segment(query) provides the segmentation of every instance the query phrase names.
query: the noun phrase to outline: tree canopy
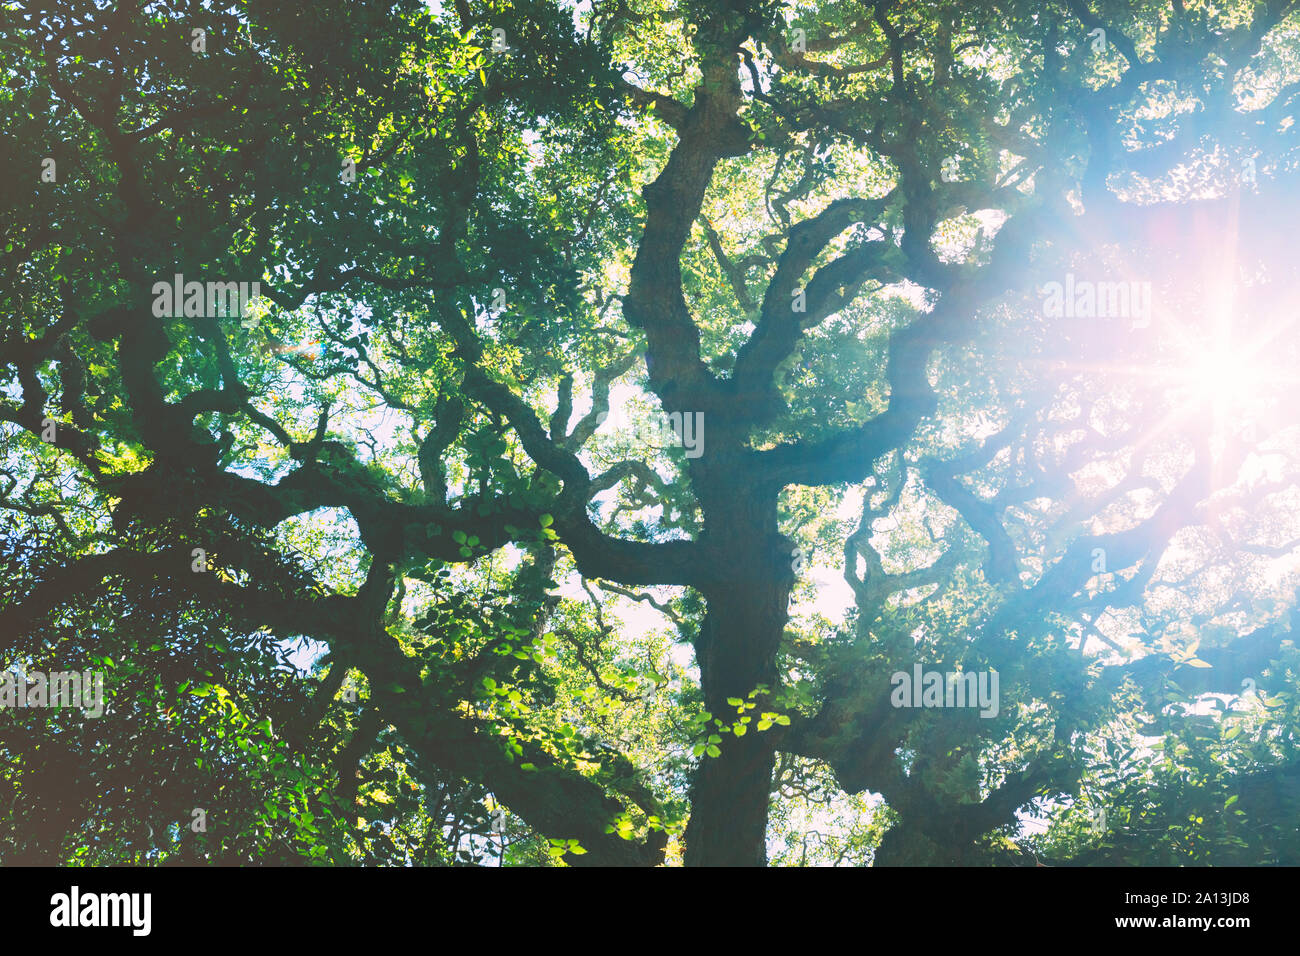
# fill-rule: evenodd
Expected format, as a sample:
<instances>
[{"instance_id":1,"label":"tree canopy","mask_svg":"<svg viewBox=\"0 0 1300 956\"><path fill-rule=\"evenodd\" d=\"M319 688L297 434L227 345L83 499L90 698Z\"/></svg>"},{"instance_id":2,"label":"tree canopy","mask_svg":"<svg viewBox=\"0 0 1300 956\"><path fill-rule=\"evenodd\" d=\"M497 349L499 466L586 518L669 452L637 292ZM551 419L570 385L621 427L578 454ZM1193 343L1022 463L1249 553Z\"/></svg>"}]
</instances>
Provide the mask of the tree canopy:
<instances>
[{"instance_id":1,"label":"tree canopy","mask_svg":"<svg viewBox=\"0 0 1300 956\"><path fill-rule=\"evenodd\" d=\"M104 711L0 702L0 862L644 865L1300 863L1300 702L1294 613L1300 581L1299 274L1290 248L1300 195L1300 13L1294 0L1053 0L1041 2L599 0L177 3L0 4L0 671L104 675Z\"/></svg>"}]
</instances>

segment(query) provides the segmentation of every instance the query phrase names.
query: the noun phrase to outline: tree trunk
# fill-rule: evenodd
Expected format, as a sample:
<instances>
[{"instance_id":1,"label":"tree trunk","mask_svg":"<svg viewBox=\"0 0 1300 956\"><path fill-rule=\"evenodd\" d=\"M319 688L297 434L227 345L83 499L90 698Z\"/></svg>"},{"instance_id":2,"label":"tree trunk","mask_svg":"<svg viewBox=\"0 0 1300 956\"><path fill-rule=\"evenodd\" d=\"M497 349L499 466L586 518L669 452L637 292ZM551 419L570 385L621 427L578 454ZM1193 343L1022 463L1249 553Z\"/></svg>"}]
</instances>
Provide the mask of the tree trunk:
<instances>
[{"instance_id":1,"label":"tree trunk","mask_svg":"<svg viewBox=\"0 0 1300 956\"><path fill-rule=\"evenodd\" d=\"M766 832L774 753L768 734L757 731L758 713L771 707L768 695L748 696L761 683L775 693L779 678L776 655L788 615L788 602L793 579L789 541L778 534L775 494L759 501L735 487L733 475L731 486L718 496L702 495L708 531L701 537L712 554L713 581L702 589L709 609L695 645L706 709L729 726L738 719L737 708L727 702L727 697L758 702L743 737L723 733L720 757L702 756L690 790L691 816L685 836L685 863L690 866L763 866L766 861Z\"/></svg>"}]
</instances>

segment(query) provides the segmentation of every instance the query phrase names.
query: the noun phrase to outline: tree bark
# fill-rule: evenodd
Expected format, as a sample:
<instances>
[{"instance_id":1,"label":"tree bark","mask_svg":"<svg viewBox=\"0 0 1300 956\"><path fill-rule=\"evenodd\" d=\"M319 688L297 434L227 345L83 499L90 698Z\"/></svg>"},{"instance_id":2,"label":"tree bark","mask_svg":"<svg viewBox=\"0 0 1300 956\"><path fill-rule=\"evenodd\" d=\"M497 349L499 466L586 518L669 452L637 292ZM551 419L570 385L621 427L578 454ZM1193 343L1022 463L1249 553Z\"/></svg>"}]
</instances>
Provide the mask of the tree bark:
<instances>
[{"instance_id":1,"label":"tree bark","mask_svg":"<svg viewBox=\"0 0 1300 956\"><path fill-rule=\"evenodd\" d=\"M790 541L777 533L776 493L746 493L735 471L718 483L718 494L701 493L708 529L700 539L710 557L710 582L702 588L708 607L696 646L706 710L729 725L738 719L736 706L727 703L728 697L757 702L745 735L723 734L719 757L702 756L690 792L691 815L685 836L685 863L689 866L761 866L766 864L766 832L774 754L768 735L757 730L758 713L771 708L767 694L750 695L760 684L775 692L779 679L777 652L788 616L788 602L793 580Z\"/></svg>"}]
</instances>

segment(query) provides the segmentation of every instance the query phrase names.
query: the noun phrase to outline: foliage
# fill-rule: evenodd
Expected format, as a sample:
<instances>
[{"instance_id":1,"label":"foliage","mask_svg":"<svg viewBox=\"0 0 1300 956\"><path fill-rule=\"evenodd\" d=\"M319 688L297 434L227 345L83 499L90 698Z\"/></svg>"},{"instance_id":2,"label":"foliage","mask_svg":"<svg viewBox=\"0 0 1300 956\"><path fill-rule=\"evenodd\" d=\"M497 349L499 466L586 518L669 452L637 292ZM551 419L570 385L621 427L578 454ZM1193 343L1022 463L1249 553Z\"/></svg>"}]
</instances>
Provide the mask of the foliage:
<instances>
[{"instance_id":1,"label":"foliage","mask_svg":"<svg viewBox=\"0 0 1300 956\"><path fill-rule=\"evenodd\" d=\"M0 581L0 670L105 674L106 711L0 707L0 862L445 865L1294 863L1300 859L1296 606L1300 437L1294 422L1297 283L1287 252L1296 208L1300 14L1289 0L832 3L480 0L207 5L169 4L0 7ZM997 677L994 708L899 706L897 677L923 671ZM175 278L257 286L246 311L158 303Z\"/></svg>"}]
</instances>

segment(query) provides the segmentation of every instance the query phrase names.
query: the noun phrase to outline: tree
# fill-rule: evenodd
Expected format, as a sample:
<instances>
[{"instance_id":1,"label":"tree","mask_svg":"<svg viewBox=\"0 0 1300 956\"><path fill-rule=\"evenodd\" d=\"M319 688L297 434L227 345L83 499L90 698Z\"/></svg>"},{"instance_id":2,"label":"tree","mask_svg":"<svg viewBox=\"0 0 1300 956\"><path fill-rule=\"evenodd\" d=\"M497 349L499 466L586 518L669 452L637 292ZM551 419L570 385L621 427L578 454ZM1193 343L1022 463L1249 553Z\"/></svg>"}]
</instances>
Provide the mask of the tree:
<instances>
[{"instance_id":1,"label":"tree","mask_svg":"<svg viewBox=\"0 0 1300 956\"><path fill-rule=\"evenodd\" d=\"M1286 415L1296 348L1286 241L1296 193L1297 17L1293 3L833 4L683 3L371 5L122 7L6 8L4 261L5 465L14 587L0 609L6 654L25 663L113 660L115 710L106 728L56 714L6 745L27 766L5 803L16 822L50 799L42 747L90 759L130 707L182 704L182 718L131 771L184 756L182 797L143 792L95 859L136 854L123 832L223 788L220 840L173 839L138 858L472 861L511 814L512 861L623 864L761 865L770 857L806 863L812 827L798 805L850 830L818 840L813 859L916 863L1293 860L1296 855L1294 642L1296 431ZM631 602L660 609L692 659L675 658L663 631L637 637L611 618ZM854 612L837 621L809 573L839 551ZM922 673L967 675L980 707L898 690ZM91 817L112 763L82 775L57 820ZM269 664L300 637L328 648L309 676ZM58 858L77 844L65 830L16 851ZM215 762L206 728L225 721L233 738ZM1052 818L1043 838L1018 832L1032 813ZM352 672L367 694L341 694Z\"/></svg>"}]
</instances>

